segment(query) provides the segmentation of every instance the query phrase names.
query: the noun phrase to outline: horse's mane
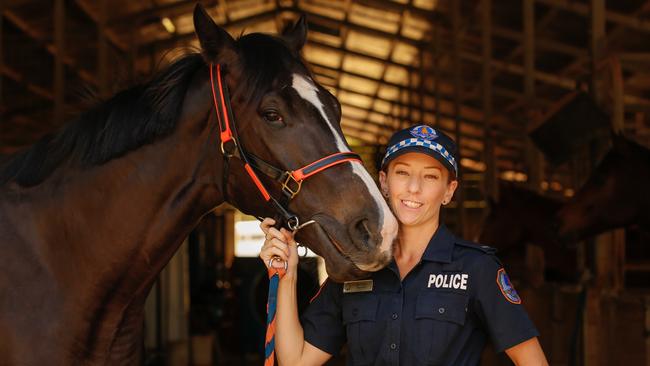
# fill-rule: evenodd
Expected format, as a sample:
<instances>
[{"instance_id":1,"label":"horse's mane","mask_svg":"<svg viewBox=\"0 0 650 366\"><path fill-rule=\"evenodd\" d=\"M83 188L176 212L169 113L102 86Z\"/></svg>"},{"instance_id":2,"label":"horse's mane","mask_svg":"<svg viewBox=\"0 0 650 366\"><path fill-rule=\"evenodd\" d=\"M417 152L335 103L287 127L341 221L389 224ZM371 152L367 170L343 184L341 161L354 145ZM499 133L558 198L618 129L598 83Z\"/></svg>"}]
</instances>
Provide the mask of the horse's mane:
<instances>
[{"instance_id":1,"label":"horse's mane","mask_svg":"<svg viewBox=\"0 0 650 366\"><path fill-rule=\"evenodd\" d=\"M8 159L0 168L0 186L12 181L22 186L29 187L40 183L65 161L70 161L84 167L99 165L171 133L174 128L182 107L184 96L194 73L204 63L199 53L192 53L181 58L157 74L148 82L134 86L116 94L108 100L93 107L65 126L60 131L45 136L32 146Z\"/></svg>"},{"instance_id":2,"label":"horse's mane","mask_svg":"<svg viewBox=\"0 0 650 366\"><path fill-rule=\"evenodd\" d=\"M64 162L68 161L82 168L101 164L172 133L180 113L184 96L194 73L205 63L199 53L192 53L181 58L156 75L148 82L130 88L118 93L108 100L81 114L77 119L63 127L59 132L45 136L31 147L15 155L0 165L0 186L12 181L22 186L27 187L39 184ZM277 75L284 70L291 69L311 75L298 53L293 51L282 37L259 33L252 33L238 37L236 47L243 61L241 82L232 92L231 98L248 103L256 103L271 87ZM296 59L301 70L295 70Z\"/></svg>"}]
</instances>

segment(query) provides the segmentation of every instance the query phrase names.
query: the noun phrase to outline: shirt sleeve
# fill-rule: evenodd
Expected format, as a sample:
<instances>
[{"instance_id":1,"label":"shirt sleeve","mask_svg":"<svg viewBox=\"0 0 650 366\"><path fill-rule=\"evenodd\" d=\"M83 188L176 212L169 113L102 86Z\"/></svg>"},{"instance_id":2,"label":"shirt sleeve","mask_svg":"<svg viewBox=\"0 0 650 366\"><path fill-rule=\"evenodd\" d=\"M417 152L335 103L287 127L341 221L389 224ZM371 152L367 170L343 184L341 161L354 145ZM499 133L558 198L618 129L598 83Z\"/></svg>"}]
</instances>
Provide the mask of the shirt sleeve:
<instances>
[{"instance_id":1,"label":"shirt sleeve","mask_svg":"<svg viewBox=\"0 0 650 366\"><path fill-rule=\"evenodd\" d=\"M499 260L491 254L485 254L479 259L475 277L476 284L475 293L475 308L478 316L484 324L497 352L500 352L539 335L537 330L528 315L519 296L515 290Z\"/></svg>"},{"instance_id":2,"label":"shirt sleeve","mask_svg":"<svg viewBox=\"0 0 650 366\"><path fill-rule=\"evenodd\" d=\"M301 316L301 321L304 333L304 339L314 346L331 355L337 355L346 341L346 333L342 321L341 298L342 290L341 285L333 282L327 279L317 294L313 299Z\"/></svg>"}]
</instances>

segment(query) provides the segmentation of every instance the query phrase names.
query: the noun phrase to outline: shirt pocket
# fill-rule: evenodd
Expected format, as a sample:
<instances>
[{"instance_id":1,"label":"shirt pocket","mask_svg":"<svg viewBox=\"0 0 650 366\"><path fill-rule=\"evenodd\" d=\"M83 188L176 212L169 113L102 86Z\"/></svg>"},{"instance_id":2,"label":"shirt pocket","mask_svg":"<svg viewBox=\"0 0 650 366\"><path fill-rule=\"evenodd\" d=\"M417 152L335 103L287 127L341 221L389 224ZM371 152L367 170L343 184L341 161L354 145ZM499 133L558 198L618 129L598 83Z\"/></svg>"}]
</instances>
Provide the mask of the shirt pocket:
<instances>
[{"instance_id":1,"label":"shirt pocket","mask_svg":"<svg viewBox=\"0 0 650 366\"><path fill-rule=\"evenodd\" d=\"M373 364L376 357L379 344L378 333L377 315L379 300L377 297L370 294L344 295L342 303L342 318L346 331L349 353L348 357L351 357L354 365L368 365Z\"/></svg>"},{"instance_id":2,"label":"shirt pocket","mask_svg":"<svg viewBox=\"0 0 650 366\"><path fill-rule=\"evenodd\" d=\"M434 365L443 364L446 353L460 334L466 320L469 297L467 295L449 292L431 292L420 294L417 299L415 313L415 320L418 337L416 341L416 357L422 364Z\"/></svg>"}]
</instances>

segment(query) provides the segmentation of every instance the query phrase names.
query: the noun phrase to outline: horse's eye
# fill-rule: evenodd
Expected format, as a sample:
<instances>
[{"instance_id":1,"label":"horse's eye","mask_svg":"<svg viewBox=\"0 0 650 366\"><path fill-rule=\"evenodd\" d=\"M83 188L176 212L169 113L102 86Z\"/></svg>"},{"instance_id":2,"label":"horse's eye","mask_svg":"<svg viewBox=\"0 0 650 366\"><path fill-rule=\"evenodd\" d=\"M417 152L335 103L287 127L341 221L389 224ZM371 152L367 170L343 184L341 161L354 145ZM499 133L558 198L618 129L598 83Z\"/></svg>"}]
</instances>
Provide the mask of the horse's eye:
<instances>
[{"instance_id":1,"label":"horse's eye","mask_svg":"<svg viewBox=\"0 0 650 366\"><path fill-rule=\"evenodd\" d=\"M284 124L284 120L283 118L277 111L273 110L268 110L264 112L263 113L263 118L269 123L276 125Z\"/></svg>"}]
</instances>

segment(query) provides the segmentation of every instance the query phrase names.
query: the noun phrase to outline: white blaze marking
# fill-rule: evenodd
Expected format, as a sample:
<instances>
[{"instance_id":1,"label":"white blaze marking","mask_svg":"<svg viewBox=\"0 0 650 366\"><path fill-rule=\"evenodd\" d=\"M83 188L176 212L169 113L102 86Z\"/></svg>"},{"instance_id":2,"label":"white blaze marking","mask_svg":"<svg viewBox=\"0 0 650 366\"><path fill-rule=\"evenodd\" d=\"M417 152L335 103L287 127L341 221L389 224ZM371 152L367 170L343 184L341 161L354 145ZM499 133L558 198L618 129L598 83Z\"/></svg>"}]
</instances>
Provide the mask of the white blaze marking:
<instances>
[{"instance_id":1,"label":"white blaze marking","mask_svg":"<svg viewBox=\"0 0 650 366\"><path fill-rule=\"evenodd\" d=\"M380 249L382 252L391 250L393 241L397 234L397 221L393 215L374 181L367 171L358 164L354 163L352 165L353 173L360 177L365 184L378 207L382 209L383 213L383 222L381 228L381 232L383 240ZM338 150L341 152L351 152L344 139L335 128L333 123L328 117L325 111L322 103L318 96L318 89L313 81L299 74L293 74L292 82L292 86L301 97L313 105L319 112L334 136ZM372 268L358 265L361 270L375 270Z\"/></svg>"}]
</instances>

